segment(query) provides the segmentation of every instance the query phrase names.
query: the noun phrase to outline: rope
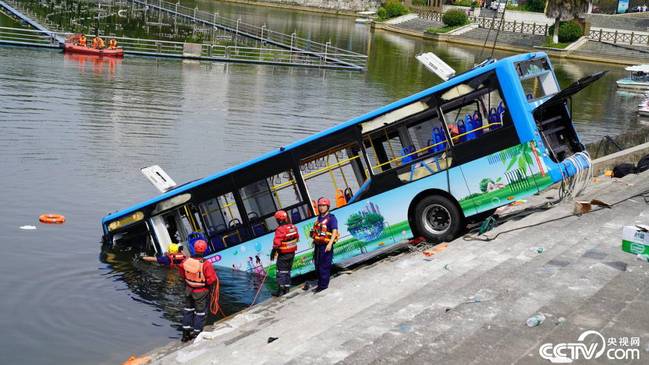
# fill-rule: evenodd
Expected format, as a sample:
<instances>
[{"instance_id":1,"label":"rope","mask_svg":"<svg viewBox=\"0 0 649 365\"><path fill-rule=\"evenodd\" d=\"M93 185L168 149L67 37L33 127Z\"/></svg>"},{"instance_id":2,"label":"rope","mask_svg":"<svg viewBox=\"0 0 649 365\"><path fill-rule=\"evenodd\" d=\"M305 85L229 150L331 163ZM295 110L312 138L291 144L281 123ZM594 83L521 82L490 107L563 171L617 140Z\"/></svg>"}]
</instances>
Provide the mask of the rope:
<instances>
[{"instance_id":1,"label":"rope","mask_svg":"<svg viewBox=\"0 0 649 365\"><path fill-rule=\"evenodd\" d=\"M489 28L479 55L477 59L480 60L482 59L483 52L486 47L491 31L494 27L496 18L498 13L497 10L493 13L491 25L490 28ZM504 16L504 10L503 12L503 18ZM492 57L493 55L493 50L492 52ZM501 23L502 25L502 21L501 19ZM494 45L495 47L495 42Z\"/></svg>"},{"instance_id":2,"label":"rope","mask_svg":"<svg viewBox=\"0 0 649 365\"><path fill-rule=\"evenodd\" d=\"M222 317L226 317L222 310L219 302L220 290L220 281L217 274L215 283L213 285L210 296L210 300L209 309L212 314L215 315L219 312L224 316Z\"/></svg>"},{"instance_id":3,"label":"rope","mask_svg":"<svg viewBox=\"0 0 649 365\"><path fill-rule=\"evenodd\" d=\"M268 276L268 274L265 274L263 279L259 286L255 295L252 302L249 307L252 307L254 304L261 290L262 289L266 279Z\"/></svg>"}]
</instances>

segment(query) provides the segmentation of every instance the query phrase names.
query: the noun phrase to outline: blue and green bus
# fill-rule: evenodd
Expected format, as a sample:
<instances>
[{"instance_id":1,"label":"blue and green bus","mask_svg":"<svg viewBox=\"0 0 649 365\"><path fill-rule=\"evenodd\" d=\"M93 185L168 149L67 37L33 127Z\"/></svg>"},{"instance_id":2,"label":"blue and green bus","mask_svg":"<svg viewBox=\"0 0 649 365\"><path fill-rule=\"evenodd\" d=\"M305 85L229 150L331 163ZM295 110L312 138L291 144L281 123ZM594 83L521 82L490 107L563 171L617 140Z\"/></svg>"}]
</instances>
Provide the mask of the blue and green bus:
<instances>
[{"instance_id":1,"label":"blue and green bus","mask_svg":"<svg viewBox=\"0 0 649 365\"><path fill-rule=\"evenodd\" d=\"M571 96L603 75L599 73L583 78L561 91L548 56L543 53L527 53L484 63L435 86L249 161L204 178L173 188L154 198L103 217L104 243L111 245L127 245L150 253L163 254L170 243L187 241L189 237L204 237L208 240L210 253L207 257L216 267L247 271L256 266L272 271L274 266L270 259L273 232L277 225L273 217L276 210L284 208L301 232L293 273L299 275L313 270L311 242L308 233L315 220L313 201L325 196L333 202L332 213L337 216L341 238L336 244L334 261L340 263L419 237L435 242L448 241L457 236L469 221L488 216L497 208L540 191L577 173L580 167L573 157L585 149L573 127Z\"/></svg>"}]
</instances>

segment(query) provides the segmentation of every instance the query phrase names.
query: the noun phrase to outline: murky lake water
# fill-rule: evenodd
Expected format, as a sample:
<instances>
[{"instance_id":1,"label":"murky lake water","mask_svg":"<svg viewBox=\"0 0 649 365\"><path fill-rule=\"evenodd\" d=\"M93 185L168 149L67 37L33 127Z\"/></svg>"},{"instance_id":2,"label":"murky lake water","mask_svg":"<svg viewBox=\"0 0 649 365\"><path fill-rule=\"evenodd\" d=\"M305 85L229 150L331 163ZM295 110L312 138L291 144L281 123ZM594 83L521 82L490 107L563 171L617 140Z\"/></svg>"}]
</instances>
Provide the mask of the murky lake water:
<instances>
[{"instance_id":1,"label":"murky lake water","mask_svg":"<svg viewBox=\"0 0 649 365\"><path fill-rule=\"evenodd\" d=\"M331 40L339 46L364 52L369 49L368 73L358 73L263 66L188 62L129 57L123 60L100 60L66 56L56 51L0 47L0 241L3 253L0 257L0 292L0 327L5 335L0 343L0 363L15 364L65 363L70 364L117 363L131 354L144 352L178 337L182 282L170 271L133 260L128 254L100 253L101 216L157 194L138 169L151 164L160 164L179 182L198 178L331 126L440 82L414 60L415 54L433 50L461 72L472 65L481 50L430 42L382 32L370 33L368 26L355 24L353 18L204 2L200 6L213 5L223 15L241 14L243 20L290 33L294 28L316 40ZM616 92L614 81L625 74L622 67L572 62L555 62L562 86L598 70L611 70L606 77L574 98L577 127L585 142L640 126L634 112L640 96ZM252 299L258 282L226 271L221 274L224 311L228 314L245 307ZM36 224L38 215L45 212L63 213L69 221L61 227ZM37 225L36 231L19 230L20 225ZM264 288L261 301L270 295Z\"/></svg>"}]
</instances>

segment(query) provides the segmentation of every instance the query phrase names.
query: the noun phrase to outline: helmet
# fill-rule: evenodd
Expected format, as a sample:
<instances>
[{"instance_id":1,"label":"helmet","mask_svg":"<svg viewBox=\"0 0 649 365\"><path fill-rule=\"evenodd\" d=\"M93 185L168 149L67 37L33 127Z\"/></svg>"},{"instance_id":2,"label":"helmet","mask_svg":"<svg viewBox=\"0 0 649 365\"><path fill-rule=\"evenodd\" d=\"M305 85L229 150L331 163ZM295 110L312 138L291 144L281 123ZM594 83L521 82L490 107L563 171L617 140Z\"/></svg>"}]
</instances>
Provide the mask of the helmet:
<instances>
[{"instance_id":1,"label":"helmet","mask_svg":"<svg viewBox=\"0 0 649 365\"><path fill-rule=\"evenodd\" d=\"M277 220L278 221L288 221L288 215L286 211L282 210L278 210L274 215L274 216Z\"/></svg>"},{"instance_id":2,"label":"helmet","mask_svg":"<svg viewBox=\"0 0 649 365\"><path fill-rule=\"evenodd\" d=\"M326 198L322 197L320 198L319 198L317 203L318 205L319 206L324 205L330 207L330 200Z\"/></svg>"},{"instance_id":3,"label":"helmet","mask_svg":"<svg viewBox=\"0 0 649 365\"><path fill-rule=\"evenodd\" d=\"M167 249L170 254L177 254L179 251L179 245L176 243L170 243Z\"/></svg>"},{"instance_id":4,"label":"helmet","mask_svg":"<svg viewBox=\"0 0 649 365\"><path fill-rule=\"evenodd\" d=\"M207 242L204 240L196 240L194 244L194 249L195 253L200 254L202 254L206 252L207 248Z\"/></svg>"}]
</instances>

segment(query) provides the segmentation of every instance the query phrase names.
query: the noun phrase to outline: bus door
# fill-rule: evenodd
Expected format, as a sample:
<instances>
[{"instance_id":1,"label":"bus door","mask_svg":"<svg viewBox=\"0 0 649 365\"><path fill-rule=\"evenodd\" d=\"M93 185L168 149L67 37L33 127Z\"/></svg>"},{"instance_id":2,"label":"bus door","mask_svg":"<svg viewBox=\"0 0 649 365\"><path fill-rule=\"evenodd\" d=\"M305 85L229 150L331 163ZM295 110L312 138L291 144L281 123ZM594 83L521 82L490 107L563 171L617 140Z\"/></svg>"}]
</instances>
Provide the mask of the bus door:
<instances>
[{"instance_id":1,"label":"bus door","mask_svg":"<svg viewBox=\"0 0 649 365\"><path fill-rule=\"evenodd\" d=\"M159 244L161 252L165 252L170 243L177 243L187 249L188 237L193 232L204 232L204 224L197 208L192 203L186 202L190 199L190 194L184 194L159 203L154 210L151 220L151 223ZM158 214L154 213L161 212Z\"/></svg>"}]
</instances>

